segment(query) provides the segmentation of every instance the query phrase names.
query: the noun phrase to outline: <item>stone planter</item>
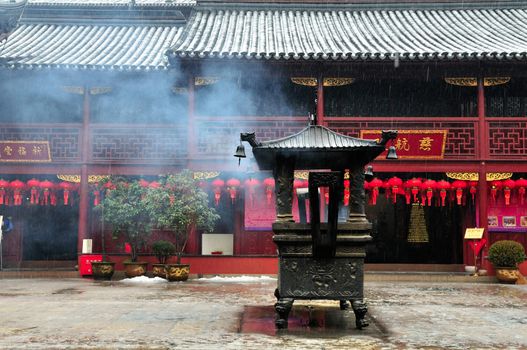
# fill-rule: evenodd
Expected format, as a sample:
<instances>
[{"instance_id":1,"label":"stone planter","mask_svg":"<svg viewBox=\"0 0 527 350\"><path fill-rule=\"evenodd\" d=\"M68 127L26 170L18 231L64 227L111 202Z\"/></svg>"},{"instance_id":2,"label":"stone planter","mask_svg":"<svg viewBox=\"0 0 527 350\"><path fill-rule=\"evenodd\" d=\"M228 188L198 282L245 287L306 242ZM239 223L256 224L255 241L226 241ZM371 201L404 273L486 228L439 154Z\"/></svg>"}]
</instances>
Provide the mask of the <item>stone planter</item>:
<instances>
[{"instance_id":1,"label":"stone planter","mask_svg":"<svg viewBox=\"0 0 527 350\"><path fill-rule=\"evenodd\" d=\"M148 262L126 262L124 263L125 271L125 275L127 278L131 278L141 276L146 274Z\"/></svg>"},{"instance_id":2,"label":"stone planter","mask_svg":"<svg viewBox=\"0 0 527 350\"><path fill-rule=\"evenodd\" d=\"M152 273L154 277L157 277L166 278L166 265L164 264L153 264L152 267Z\"/></svg>"},{"instance_id":3,"label":"stone planter","mask_svg":"<svg viewBox=\"0 0 527 350\"><path fill-rule=\"evenodd\" d=\"M190 265L186 264L167 264L166 267L166 276L167 280L172 281L185 281L188 279L190 271Z\"/></svg>"},{"instance_id":4,"label":"stone planter","mask_svg":"<svg viewBox=\"0 0 527 350\"><path fill-rule=\"evenodd\" d=\"M517 268L513 267L495 267L496 275L497 278L500 283L509 284L515 284L519 277L518 272L519 272Z\"/></svg>"},{"instance_id":5,"label":"stone planter","mask_svg":"<svg viewBox=\"0 0 527 350\"><path fill-rule=\"evenodd\" d=\"M115 263L111 262L92 262L92 275L95 280L111 280L115 270L114 265L115 267Z\"/></svg>"}]
</instances>

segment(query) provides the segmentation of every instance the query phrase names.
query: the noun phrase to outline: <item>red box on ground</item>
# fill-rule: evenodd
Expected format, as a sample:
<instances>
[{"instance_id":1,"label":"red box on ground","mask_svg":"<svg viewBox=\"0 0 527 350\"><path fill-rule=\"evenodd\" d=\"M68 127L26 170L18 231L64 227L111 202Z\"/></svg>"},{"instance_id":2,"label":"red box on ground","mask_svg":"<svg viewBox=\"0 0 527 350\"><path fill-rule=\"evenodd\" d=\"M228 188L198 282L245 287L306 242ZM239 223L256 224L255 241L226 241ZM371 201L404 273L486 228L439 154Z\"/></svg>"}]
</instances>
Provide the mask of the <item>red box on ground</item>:
<instances>
[{"instance_id":1,"label":"red box on ground","mask_svg":"<svg viewBox=\"0 0 527 350\"><path fill-rule=\"evenodd\" d=\"M101 262L102 260L102 255L98 254L84 254L79 256L79 262L78 260L79 266L79 271L81 276L87 276L92 275L92 267L91 263L94 262Z\"/></svg>"}]
</instances>

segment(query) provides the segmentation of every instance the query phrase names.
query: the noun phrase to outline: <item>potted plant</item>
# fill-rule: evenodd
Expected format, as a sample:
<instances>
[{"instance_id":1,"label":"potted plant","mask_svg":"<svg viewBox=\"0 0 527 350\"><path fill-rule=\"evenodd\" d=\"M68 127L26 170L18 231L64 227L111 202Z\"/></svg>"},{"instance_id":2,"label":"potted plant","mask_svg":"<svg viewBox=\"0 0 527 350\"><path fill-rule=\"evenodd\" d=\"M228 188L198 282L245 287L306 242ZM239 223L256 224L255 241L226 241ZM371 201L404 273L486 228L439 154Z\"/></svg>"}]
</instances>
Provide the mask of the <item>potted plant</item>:
<instances>
[{"instance_id":1,"label":"potted plant","mask_svg":"<svg viewBox=\"0 0 527 350\"><path fill-rule=\"evenodd\" d=\"M152 244L152 251L158 260L158 264L152 264L152 272L155 277L159 277L166 278L166 264L169 258L175 253L176 249L175 245L168 241L163 240L159 240Z\"/></svg>"},{"instance_id":2,"label":"potted plant","mask_svg":"<svg viewBox=\"0 0 527 350\"><path fill-rule=\"evenodd\" d=\"M151 189L148 198L155 213L154 217L156 225L160 228L166 229L170 231L173 242L175 246L176 264L166 264L167 280L187 280L190 269L190 265L186 264L181 264L181 257L184 251L189 237L193 229L197 229L205 231L211 231L219 217L214 208L210 207L207 194L201 189L193 178L191 171L185 170L180 173L172 175L168 175L162 182L162 186Z\"/></svg>"},{"instance_id":3,"label":"potted plant","mask_svg":"<svg viewBox=\"0 0 527 350\"><path fill-rule=\"evenodd\" d=\"M122 236L129 244L131 249L129 261L125 261L125 276L130 277L145 275L147 267L147 262L137 262L139 248L145 245L152 229L152 214L151 207L148 200L146 200L148 189L137 181L127 182L123 179L118 178L109 179L113 184L112 188L101 201L96 209L100 211L102 220L107 223L111 224L114 236Z\"/></svg>"},{"instance_id":4,"label":"potted plant","mask_svg":"<svg viewBox=\"0 0 527 350\"><path fill-rule=\"evenodd\" d=\"M518 242L510 240L501 240L494 243L490 246L488 258L496 270L496 276L498 280L503 283L516 283L519 276L518 271L518 265L526 259L524 247Z\"/></svg>"}]
</instances>

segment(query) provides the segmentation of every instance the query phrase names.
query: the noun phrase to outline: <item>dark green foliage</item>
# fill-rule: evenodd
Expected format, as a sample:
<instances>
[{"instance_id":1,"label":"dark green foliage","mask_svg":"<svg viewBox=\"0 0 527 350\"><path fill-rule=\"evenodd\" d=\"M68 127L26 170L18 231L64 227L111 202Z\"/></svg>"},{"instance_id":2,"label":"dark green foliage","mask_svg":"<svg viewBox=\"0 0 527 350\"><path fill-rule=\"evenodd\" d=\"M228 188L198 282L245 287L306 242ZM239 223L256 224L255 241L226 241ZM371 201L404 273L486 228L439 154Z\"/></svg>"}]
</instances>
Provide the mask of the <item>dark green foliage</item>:
<instances>
[{"instance_id":1,"label":"dark green foliage","mask_svg":"<svg viewBox=\"0 0 527 350\"><path fill-rule=\"evenodd\" d=\"M515 241L509 240L500 240L491 245L488 258L491 263L496 267L516 267L525 260L525 252L523 246L519 243Z\"/></svg>"},{"instance_id":2,"label":"dark green foliage","mask_svg":"<svg viewBox=\"0 0 527 350\"><path fill-rule=\"evenodd\" d=\"M184 250L190 234L194 229L206 231L211 231L214 227L214 223L220 218L214 208L209 207L207 194L200 188L192 176L192 172L185 170L180 173L168 176L160 181L162 185L158 188L150 189L146 200L154 215L155 224L158 228L171 230L172 236L172 240L176 248L177 263L180 263L180 257Z\"/></svg>"},{"instance_id":3,"label":"dark green foliage","mask_svg":"<svg viewBox=\"0 0 527 350\"><path fill-rule=\"evenodd\" d=\"M166 264L167 260L176 252L176 248L174 244L168 241L162 240L161 240L154 242L152 245L152 250L154 254L157 258L160 264Z\"/></svg>"},{"instance_id":4,"label":"dark green foliage","mask_svg":"<svg viewBox=\"0 0 527 350\"><path fill-rule=\"evenodd\" d=\"M149 201L145 200L148 192L148 189L140 185L138 181L127 182L123 179L119 178L111 178L110 181L115 185L114 189L107 191L104 198L96 208L101 214L102 219L107 223L112 225L114 235L118 236L123 235L132 248L131 261L136 263L138 248L145 245L153 226L152 219L153 211Z\"/></svg>"}]
</instances>

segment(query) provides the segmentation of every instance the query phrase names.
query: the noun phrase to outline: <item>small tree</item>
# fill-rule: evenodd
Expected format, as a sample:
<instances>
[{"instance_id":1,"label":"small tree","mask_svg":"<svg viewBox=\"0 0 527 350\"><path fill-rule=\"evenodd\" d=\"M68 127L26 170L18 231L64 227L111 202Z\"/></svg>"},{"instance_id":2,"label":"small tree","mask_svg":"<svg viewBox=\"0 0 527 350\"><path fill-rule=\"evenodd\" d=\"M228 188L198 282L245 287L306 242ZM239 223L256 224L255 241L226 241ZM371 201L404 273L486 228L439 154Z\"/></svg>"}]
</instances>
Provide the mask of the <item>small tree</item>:
<instances>
[{"instance_id":1,"label":"small tree","mask_svg":"<svg viewBox=\"0 0 527 350\"><path fill-rule=\"evenodd\" d=\"M154 242L152 245L152 250L157 259L160 264L166 264L167 260L175 253L176 249L174 244L168 241L162 240L161 240Z\"/></svg>"},{"instance_id":2,"label":"small tree","mask_svg":"<svg viewBox=\"0 0 527 350\"><path fill-rule=\"evenodd\" d=\"M150 189L148 197L148 201L154 213L154 219L157 226L171 231L176 251L177 264L181 263L181 256L185 248L192 229L194 228L206 231L211 231L219 217L215 209L208 205L208 195L201 189L193 178L190 171L186 170L174 175L168 175L164 180L159 188Z\"/></svg>"},{"instance_id":3,"label":"small tree","mask_svg":"<svg viewBox=\"0 0 527 350\"><path fill-rule=\"evenodd\" d=\"M145 244L152 230L152 214L151 207L146 199L149 190L140 185L138 181L126 182L121 178L111 178L110 180L116 187L108 191L102 201L96 208L101 214L102 220L112 226L114 236L123 236L131 246L131 261L136 263L137 259L138 248Z\"/></svg>"}]
</instances>

